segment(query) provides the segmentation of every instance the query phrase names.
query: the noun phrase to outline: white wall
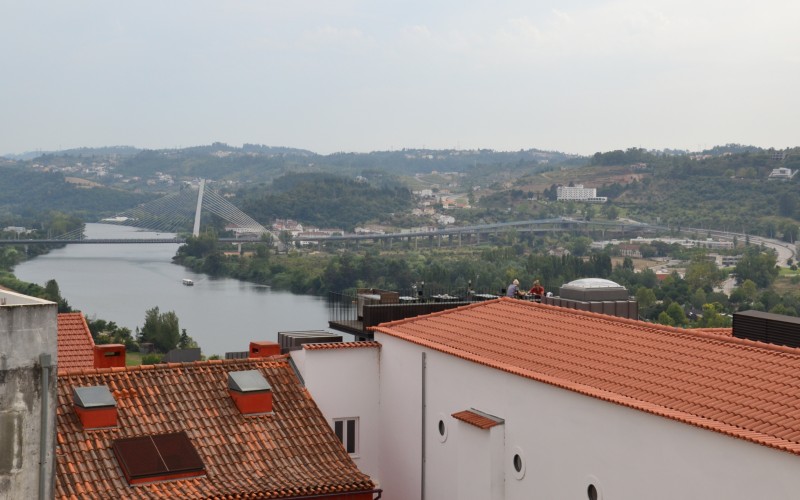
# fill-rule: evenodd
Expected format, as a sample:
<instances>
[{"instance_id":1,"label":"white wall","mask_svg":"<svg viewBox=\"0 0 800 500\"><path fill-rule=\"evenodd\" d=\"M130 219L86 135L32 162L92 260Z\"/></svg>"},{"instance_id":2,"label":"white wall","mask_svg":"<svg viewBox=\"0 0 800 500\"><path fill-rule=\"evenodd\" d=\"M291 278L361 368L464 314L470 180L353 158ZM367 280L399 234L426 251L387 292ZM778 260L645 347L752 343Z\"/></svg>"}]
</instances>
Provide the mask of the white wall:
<instances>
[{"instance_id":1,"label":"white wall","mask_svg":"<svg viewBox=\"0 0 800 500\"><path fill-rule=\"evenodd\" d=\"M459 463L460 459L459 424L450 415L472 407L504 419L505 443L501 466L505 473L505 499L587 499L587 486L593 482L603 498L608 499L780 499L797 497L800 457L791 454L537 382L428 349L427 356L425 499L459 498ZM381 364L381 411L380 460L385 499L420 499L421 355L422 347L378 333L375 338L382 343ZM524 458L524 475L515 473L512 462L515 452ZM442 443L436 428L440 417L447 424L448 438Z\"/></svg>"},{"instance_id":2,"label":"white wall","mask_svg":"<svg viewBox=\"0 0 800 500\"><path fill-rule=\"evenodd\" d=\"M380 431L378 413L379 403L379 349L375 347L359 347L359 348L300 350L291 353L304 379L307 388L328 422L333 429L333 419L355 417L359 418L359 446L358 453L351 456L361 471L369 475L377 483L381 482L378 465L378 435Z\"/></svg>"},{"instance_id":3,"label":"white wall","mask_svg":"<svg viewBox=\"0 0 800 500\"><path fill-rule=\"evenodd\" d=\"M39 492L40 460L44 459L44 492L45 498L52 498L53 492L56 385L57 307L54 303L0 290L0 302L7 305L0 305L0 498L19 499L36 498ZM47 427L44 431L45 447L45 456L41 458L40 447L42 431L41 421L43 408L41 354L51 355L51 366L47 380Z\"/></svg>"}]
</instances>

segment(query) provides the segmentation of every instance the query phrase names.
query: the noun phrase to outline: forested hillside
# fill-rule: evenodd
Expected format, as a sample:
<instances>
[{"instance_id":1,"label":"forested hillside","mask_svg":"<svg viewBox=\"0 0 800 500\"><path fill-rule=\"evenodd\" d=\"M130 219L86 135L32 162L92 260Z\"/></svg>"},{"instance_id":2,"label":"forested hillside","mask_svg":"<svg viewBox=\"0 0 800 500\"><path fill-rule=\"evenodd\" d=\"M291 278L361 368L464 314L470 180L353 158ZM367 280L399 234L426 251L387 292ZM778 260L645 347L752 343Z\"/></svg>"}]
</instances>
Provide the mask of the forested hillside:
<instances>
[{"instance_id":1,"label":"forested hillside","mask_svg":"<svg viewBox=\"0 0 800 500\"><path fill-rule=\"evenodd\" d=\"M83 217L87 220L96 220L102 216L125 210L149 198L145 195L101 187L90 188L82 187L66 182L65 177L62 173L40 172L17 166L1 166L0 171L0 220L10 224L21 224L20 220L25 220L47 211L58 211Z\"/></svg>"},{"instance_id":2,"label":"forested hillside","mask_svg":"<svg viewBox=\"0 0 800 500\"><path fill-rule=\"evenodd\" d=\"M640 182L629 183L612 201L626 207L631 217L676 226L706 227L739 231L779 238L786 232L792 242L797 236L797 222L800 218L800 197L798 193L799 175L788 181L769 180L770 171L780 168L800 169L800 155L792 155L778 160L769 152L745 152L697 159L686 156L652 158L647 169L651 173Z\"/></svg>"},{"instance_id":3,"label":"forested hillside","mask_svg":"<svg viewBox=\"0 0 800 500\"><path fill-rule=\"evenodd\" d=\"M382 183L360 182L340 176L329 174L307 174L290 174L277 179L270 187L264 186L250 188L242 192L240 197L242 209L257 220L270 221L276 218L289 218L320 227L344 228L350 232L357 225L368 221L385 219L392 213L411 209L412 194L405 188L385 178Z\"/></svg>"}]
</instances>

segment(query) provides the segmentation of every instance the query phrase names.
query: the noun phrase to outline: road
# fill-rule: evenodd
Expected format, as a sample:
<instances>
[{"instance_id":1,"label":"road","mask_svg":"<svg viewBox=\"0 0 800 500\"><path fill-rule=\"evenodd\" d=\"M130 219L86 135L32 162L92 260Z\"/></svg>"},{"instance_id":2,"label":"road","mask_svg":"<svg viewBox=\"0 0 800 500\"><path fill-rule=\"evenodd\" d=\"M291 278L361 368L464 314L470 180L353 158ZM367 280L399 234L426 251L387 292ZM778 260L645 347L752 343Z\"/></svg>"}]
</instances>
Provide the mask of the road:
<instances>
[{"instance_id":1,"label":"road","mask_svg":"<svg viewBox=\"0 0 800 500\"><path fill-rule=\"evenodd\" d=\"M749 237L750 244L762 245L771 248L777 252L777 264L781 267L790 267L787 263L788 259L796 260L796 252L794 244L775 239L768 238L740 233L730 232L700 228L683 228L683 231L706 233L721 239L731 240L735 237L740 242L744 241Z\"/></svg>"}]
</instances>

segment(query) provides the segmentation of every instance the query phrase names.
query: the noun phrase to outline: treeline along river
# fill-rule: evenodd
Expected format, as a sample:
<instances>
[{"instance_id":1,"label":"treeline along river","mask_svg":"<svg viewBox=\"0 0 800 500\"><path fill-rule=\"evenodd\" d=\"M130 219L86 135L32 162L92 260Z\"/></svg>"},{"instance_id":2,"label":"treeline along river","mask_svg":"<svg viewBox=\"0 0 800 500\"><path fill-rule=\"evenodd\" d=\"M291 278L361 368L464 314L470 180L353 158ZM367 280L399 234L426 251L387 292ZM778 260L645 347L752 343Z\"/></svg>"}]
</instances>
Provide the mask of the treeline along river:
<instances>
[{"instance_id":1,"label":"treeline along river","mask_svg":"<svg viewBox=\"0 0 800 500\"><path fill-rule=\"evenodd\" d=\"M135 328L143 326L146 310L158 306L162 312L175 311L182 329L197 341L205 355L247 350L251 340L277 340L277 331L323 329L327 328L328 314L326 302L323 298L293 294L231 279L214 279L192 272L170 262L178 247L174 244L73 244L22 263L15 268L15 275L22 280L42 285L54 278L71 307L89 316L115 322L135 333ZM148 232L129 227L99 224L86 224L87 238L174 238L174 234ZM194 286L181 285L184 278L193 279Z\"/></svg>"}]
</instances>

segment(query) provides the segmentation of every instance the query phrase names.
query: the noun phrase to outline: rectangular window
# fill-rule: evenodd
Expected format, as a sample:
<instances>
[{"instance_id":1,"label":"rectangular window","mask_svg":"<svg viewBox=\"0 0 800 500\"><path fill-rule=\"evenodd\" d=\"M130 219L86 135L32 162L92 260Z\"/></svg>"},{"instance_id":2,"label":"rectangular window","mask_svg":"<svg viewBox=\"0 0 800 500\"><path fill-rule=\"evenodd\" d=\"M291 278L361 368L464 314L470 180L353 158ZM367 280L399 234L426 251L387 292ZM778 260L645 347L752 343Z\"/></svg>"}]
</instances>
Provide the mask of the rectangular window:
<instances>
[{"instance_id":1,"label":"rectangular window","mask_svg":"<svg viewBox=\"0 0 800 500\"><path fill-rule=\"evenodd\" d=\"M358 453L358 417L353 418L333 419L335 435L340 439L348 453L352 455Z\"/></svg>"}]
</instances>

